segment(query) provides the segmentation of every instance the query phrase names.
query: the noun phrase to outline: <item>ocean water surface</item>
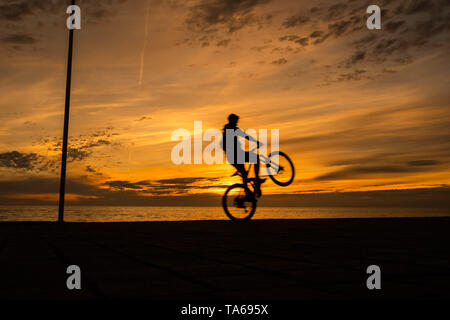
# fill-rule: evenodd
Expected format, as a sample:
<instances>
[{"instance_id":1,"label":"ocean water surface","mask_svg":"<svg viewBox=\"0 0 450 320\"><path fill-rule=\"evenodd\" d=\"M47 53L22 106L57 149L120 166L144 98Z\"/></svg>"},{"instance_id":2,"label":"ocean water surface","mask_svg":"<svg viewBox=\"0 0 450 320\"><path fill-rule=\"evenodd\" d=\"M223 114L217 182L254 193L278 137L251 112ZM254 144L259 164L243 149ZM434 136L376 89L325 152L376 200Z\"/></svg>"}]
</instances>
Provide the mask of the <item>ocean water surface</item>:
<instances>
[{"instance_id":1,"label":"ocean water surface","mask_svg":"<svg viewBox=\"0 0 450 320\"><path fill-rule=\"evenodd\" d=\"M65 206L65 221L72 222L110 222L163 221L210 220L229 220L221 207L136 207L125 206L121 207L113 206ZM366 208L344 207L258 207L252 219L299 219L322 218L377 218L400 217L433 217L450 216L450 208ZM58 214L58 206L0 206L0 221L56 221Z\"/></svg>"}]
</instances>

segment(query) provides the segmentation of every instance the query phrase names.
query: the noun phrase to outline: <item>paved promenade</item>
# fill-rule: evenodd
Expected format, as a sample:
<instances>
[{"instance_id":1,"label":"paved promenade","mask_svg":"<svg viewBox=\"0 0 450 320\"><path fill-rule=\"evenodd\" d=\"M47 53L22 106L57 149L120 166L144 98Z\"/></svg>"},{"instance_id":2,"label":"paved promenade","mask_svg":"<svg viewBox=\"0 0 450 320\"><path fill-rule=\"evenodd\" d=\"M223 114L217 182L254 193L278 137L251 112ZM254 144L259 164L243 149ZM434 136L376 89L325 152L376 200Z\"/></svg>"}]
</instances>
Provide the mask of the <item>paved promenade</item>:
<instances>
[{"instance_id":1,"label":"paved promenade","mask_svg":"<svg viewBox=\"0 0 450 320\"><path fill-rule=\"evenodd\" d=\"M236 223L229 221L120 223L73 223L60 225L55 223L0 223L0 299L75 299L98 298L144 298L170 300L223 299L273 299L426 298L450 298L450 218L418 218L414 219L257 220L246 223ZM373 264L380 265L382 289L370 291L366 288L366 267ZM66 268L73 264L81 267L82 289L70 291L66 286Z\"/></svg>"}]
</instances>

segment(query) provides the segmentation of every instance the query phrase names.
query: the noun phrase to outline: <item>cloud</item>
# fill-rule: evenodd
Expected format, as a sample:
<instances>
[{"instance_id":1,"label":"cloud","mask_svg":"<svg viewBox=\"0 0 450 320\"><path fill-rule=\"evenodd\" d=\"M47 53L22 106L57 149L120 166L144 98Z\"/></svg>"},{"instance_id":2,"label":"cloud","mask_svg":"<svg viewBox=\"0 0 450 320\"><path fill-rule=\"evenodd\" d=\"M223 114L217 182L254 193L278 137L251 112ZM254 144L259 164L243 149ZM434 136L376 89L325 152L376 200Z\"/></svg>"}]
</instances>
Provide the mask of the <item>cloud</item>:
<instances>
[{"instance_id":1,"label":"cloud","mask_svg":"<svg viewBox=\"0 0 450 320\"><path fill-rule=\"evenodd\" d=\"M208 33L214 31L214 28L225 28L227 32L232 33L243 28L245 26L255 22L257 20L252 13L253 9L257 6L269 2L268 0L231 0L227 1L219 0L215 0L211 1L202 1L190 9L186 23L190 30L197 32Z\"/></svg>"},{"instance_id":2,"label":"cloud","mask_svg":"<svg viewBox=\"0 0 450 320\"><path fill-rule=\"evenodd\" d=\"M44 178L33 177L23 180L0 180L0 195L19 194L34 194L57 193L59 190L59 181L56 177L54 178Z\"/></svg>"},{"instance_id":3,"label":"cloud","mask_svg":"<svg viewBox=\"0 0 450 320\"><path fill-rule=\"evenodd\" d=\"M1 40L3 43L12 44L34 44L36 41L33 37L27 34L12 34L2 38Z\"/></svg>"},{"instance_id":4,"label":"cloud","mask_svg":"<svg viewBox=\"0 0 450 320\"><path fill-rule=\"evenodd\" d=\"M328 26L328 31L329 31L328 35L332 35L336 37L338 37L345 33L349 28L351 24L351 21L349 20L344 20L336 23L330 24Z\"/></svg>"},{"instance_id":5,"label":"cloud","mask_svg":"<svg viewBox=\"0 0 450 320\"><path fill-rule=\"evenodd\" d=\"M388 174L399 174L419 171L417 169L410 166L394 165L378 165L376 166L352 166L318 176L314 180L320 181L329 180L340 180L357 179L372 178L376 175L381 175L385 176Z\"/></svg>"},{"instance_id":6,"label":"cloud","mask_svg":"<svg viewBox=\"0 0 450 320\"><path fill-rule=\"evenodd\" d=\"M287 60L284 58L280 58L280 59L272 61L272 64L277 65L282 65L287 63Z\"/></svg>"},{"instance_id":7,"label":"cloud","mask_svg":"<svg viewBox=\"0 0 450 320\"><path fill-rule=\"evenodd\" d=\"M67 159L69 162L76 161L81 161L87 158L91 155L91 152L82 148L77 148L69 147L68 150L67 155Z\"/></svg>"},{"instance_id":8,"label":"cloud","mask_svg":"<svg viewBox=\"0 0 450 320\"><path fill-rule=\"evenodd\" d=\"M373 51L374 54L381 56L387 56L397 53L402 53L404 52L410 47L410 43L408 41L401 39L394 38L390 38L388 39L383 39L377 43Z\"/></svg>"},{"instance_id":9,"label":"cloud","mask_svg":"<svg viewBox=\"0 0 450 320\"><path fill-rule=\"evenodd\" d=\"M224 39L220 41L217 44L218 47L227 47L229 43L232 40L230 39Z\"/></svg>"},{"instance_id":10,"label":"cloud","mask_svg":"<svg viewBox=\"0 0 450 320\"><path fill-rule=\"evenodd\" d=\"M366 78L364 75L366 72L366 70L362 69L357 69L353 71L353 72L341 74L339 76L335 81L357 81Z\"/></svg>"},{"instance_id":11,"label":"cloud","mask_svg":"<svg viewBox=\"0 0 450 320\"><path fill-rule=\"evenodd\" d=\"M40 161L42 157L34 153L23 153L16 151L0 153L0 167L19 169L32 170L36 168Z\"/></svg>"},{"instance_id":12,"label":"cloud","mask_svg":"<svg viewBox=\"0 0 450 320\"><path fill-rule=\"evenodd\" d=\"M298 39L300 39L300 37L296 35L285 35L287 36L280 37L279 40L282 41L294 41Z\"/></svg>"},{"instance_id":13,"label":"cloud","mask_svg":"<svg viewBox=\"0 0 450 320\"><path fill-rule=\"evenodd\" d=\"M391 70L396 66L400 67L413 62L421 49L435 50L440 47L444 48L446 40L442 35L450 30L449 14L448 9L450 5L449 1L382 1L378 4L382 9L382 30L378 32L371 32L366 29L365 22L367 15L365 10L370 3L362 4L356 1L337 3L333 2L309 9L305 9L293 15L289 15L280 25L291 30L304 32L309 30L309 40L305 37L302 41L298 35L280 37L279 41L295 41L302 46L309 45L320 45L324 42L339 38L354 51L350 55L339 62L330 66L332 68L339 68L343 66L354 68L357 63L363 63L364 78L358 70L341 75L337 81L350 80L373 79L378 76L384 74L383 70ZM351 37L358 39L346 44L345 39ZM325 85L329 85L332 81L325 80ZM331 76L330 68L326 77ZM327 30L322 28L327 22Z\"/></svg>"},{"instance_id":14,"label":"cloud","mask_svg":"<svg viewBox=\"0 0 450 320\"><path fill-rule=\"evenodd\" d=\"M134 182L119 180L115 180L113 181L108 181L103 184L104 185L109 187L113 189L123 190L126 189L133 189L142 190L147 187L151 185L149 180Z\"/></svg>"},{"instance_id":15,"label":"cloud","mask_svg":"<svg viewBox=\"0 0 450 320\"><path fill-rule=\"evenodd\" d=\"M359 62L363 61L365 59L366 53L363 51L358 51L354 53L347 61L346 67L348 68L352 68L351 67Z\"/></svg>"},{"instance_id":16,"label":"cloud","mask_svg":"<svg viewBox=\"0 0 450 320\"><path fill-rule=\"evenodd\" d=\"M111 142L107 140L101 139L97 139L99 140L88 142L84 142L80 143L79 141L75 141L74 143L70 143L70 145L75 145L73 146L69 146L68 148L68 152L67 157L69 162L76 161L82 161L91 156L92 154L92 148L111 145ZM54 148L57 149L59 148Z\"/></svg>"},{"instance_id":17,"label":"cloud","mask_svg":"<svg viewBox=\"0 0 450 320\"><path fill-rule=\"evenodd\" d=\"M402 10L404 14L410 15L415 14L426 11L431 10L434 6L432 1L426 0L411 0L413 1L409 1L409 5L407 6Z\"/></svg>"},{"instance_id":18,"label":"cloud","mask_svg":"<svg viewBox=\"0 0 450 320\"><path fill-rule=\"evenodd\" d=\"M448 208L450 187L444 185L439 187L402 190L367 191L361 192L320 192L324 190L310 190L306 193L296 194L265 195L257 205L273 207L282 206L292 207L301 206L310 207L317 206L372 207L382 206L391 207L397 206L410 207L439 207ZM136 190L118 190L104 189L88 184L86 180L74 179L67 179L66 193L78 196L71 199L66 199L66 202L81 205L98 205L137 206L141 205L152 206L220 206L221 195L207 193L203 194L181 195L172 196L165 193L150 195L144 195ZM41 204L56 205L59 188L59 178L29 178L24 180L0 180L0 198L2 203L19 205L30 204L43 205ZM50 200L49 197L38 197L38 195L54 195L54 200ZM55 210L55 219L57 214Z\"/></svg>"},{"instance_id":19,"label":"cloud","mask_svg":"<svg viewBox=\"0 0 450 320\"><path fill-rule=\"evenodd\" d=\"M389 21L389 22L385 24L384 28L389 32L396 32L400 26L404 25L405 23L405 21Z\"/></svg>"},{"instance_id":20,"label":"cloud","mask_svg":"<svg viewBox=\"0 0 450 320\"><path fill-rule=\"evenodd\" d=\"M0 167L15 170L19 170L32 171L36 173L44 171L51 172L55 172L59 167L61 159L61 140L59 137L49 138L47 137L38 139L37 143L47 147L47 151L49 151L51 155L45 155L34 153L29 153L17 151L12 151L0 153ZM107 146L117 147L120 144L111 142L108 138L113 134L108 132L113 128L108 128L104 131L96 131L90 134L85 135L81 135L77 137L70 137L67 155L67 162L81 161L85 160L93 155L93 149L98 147ZM103 175L88 166L85 171L99 175ZM55 151L57 154L53 154Z\"/></svg>"},{"instance_id":21,"label":"cloud","mask_svg":"<svg viewBox=\"0 0 450 320\"><path fill-rule=\"evenodd\" d=\"M194 190L207 189L225 188L229 186L215 184L220 178L194 177L185 177L183 178L177 178L153 180L147 180L135 182L120 180L114 180L103 183L103 186L108 186L112 191L123 190L132 190L136 192L155 195L185 194L187 194Z\"/></svg>"},{"instance_id":22,"label":"cloud","mask_svg":"<svg viewBox=\"0 0 450 320\"><path fill-rule=\"evenodd\" d=\"M332 20L340 17L344 14L345 10L347 7L347 5L342 3L337 3L339 4L335 4L330 7L329 6L328 13L326 19L327 20Z\"/></svg>"},{"instance_id":23,"label":"cloud","mask_svg":"<svg viewBox=\"0 0 450 320\"><path fill-rule=\"evenodd\" d=\"M373 42L377 39L377 36L373 33L371 33L363 37L358 40L356 40L352 43L356 48L360 48L361 46L365 46Z\"/></svg>"},{"instance_id":24,"label":"cloud","mask_svg":"<svg viewBox=\"0 0 450 320\"><path fill-rule=\"evenodd\" d=\"M165 184L190 184L201 181L213 181L217 180L216 178L198 177L184 177L186 178L181 178L163 179L157 180L158 183Z\"/></svg>"},{"instance_id":25,"label":"cloud","mask_svg":"<svg viewBox=\"0 0 450 320\"><path fill-rule=\"evenodd\" d=\"M25 16L33 14L37 10L35 9L42 10L43 4L45 7L45 3L51 1L38 1L28 0L30 1L13 2L4 4L0 6L0 19L11 21L21 21Z\"/></svg>"},{"instance_id":26,"label":"cloud","mask_svg":"<svg viewBox=\"0 0 450 320\"><path fill-rule=\"evenodd\" d=\"M96 173L97 171L90 166L89 165L85 167L85 171L88 172L92 173Z\"/></svg>"},{"instance_id":27,"label":"cloud","mask_svg":"<svg viewBox=\"0 0 450 320\"><path fill-rule=\"evenodd\" d=\"M287 28L293 28L291 27L301 26L306 24L310 22L310 18L300 13L287 18L282 25Z\"/></svg>"},{"instance_id":28,"label":"cloud","mask_svg":"<svg viewBox=\"0 0 450 320\"><path fill-rule=\"evenodd\" d=\"M434 166L439 164L439 162L435 160L413 160L415 161L411 161L407 162L407 165L410 166Z\"/></svg>"},{"instance_id":29,"label":"cloud","mask_svg":"<svg viewBox=\"0 0 450 320\"><path fill-rule=\"evenodd\" d=\"M56 22L61 16L66 14L66 9L70 2L66 0L48 0L44 1L40 0L4 0L0 7L0 22L6 22L4 29L16 30L16 24L21 24L21 27L29 27L23 23L25 19L28 21L36 21L37 28L30 29L30 32L35 32L47 23L50 25L61 22ZM76 4L82 8L84 23L90 23L97 24L117 14L117 7L128 0L88 1L90 0L78 0Z\"/></svg>"},{"instance_id":30,"label":"cloud","mask_svg":"<svg viewBox=\"0 0 450 320\"><path fill-rule=\"evenodd\" d=\"M319 38L323 36L324 35L323 31L319 30L317 30L315 31L310 34L310 38Z\"/></svg>"},{"instance_id":31,"label":"cloud","mask_svg":"<svg viewBox=\"0 0 450 320\"><path fill-rule=\"evenodd\" d=\"M67 158L69 162L80 161L86 160L94 155L94 149L101 147L116 147L121 144L110 139L114 136L120 135L117 133L112 133L113 127L108 127L103 130L99 130L85 134L81 134L77 136L73 136L69 137ZM47 145L48 151L52 151L56 152L61 151L61 137L55 137L51 138L47 137L38 139L38 144ZM48 146L49 141L50 145Z\"/></svg>"},{"instance_id":32,"label":"cloud","mask_svg":"<svg viewBox=\"0 0 450 320\"><path fill-rule=\"evenodd\" d=\"M295 40L295 43L297 43L304 47L305 46L309 45L308 44L309 39L306 37L302 37L304 38L301 38L297 40Z\"/></svg>"},{"instance_id":33,"label":"cloud","mask_svg":"<svg viewBox=\"0 0 450 320\"><path fill-rule=\"evenodd\" d=\"M151 120L152 118L147 116L143 116L139 118L134 121L138 121Z\"/></svg>"},{"instance_id":34,"label":"cloud","mask_svg":"<svg viewBox=\"0 0 450 320\"><path fill-rule=\"evenodd\" d=\"M280 37L279 40L282 41L289 41L294 42L301 45L303 47L308 45L308 37L302 37L295 35L285 35L287 36Z\"/></svg>"}]
</instances>

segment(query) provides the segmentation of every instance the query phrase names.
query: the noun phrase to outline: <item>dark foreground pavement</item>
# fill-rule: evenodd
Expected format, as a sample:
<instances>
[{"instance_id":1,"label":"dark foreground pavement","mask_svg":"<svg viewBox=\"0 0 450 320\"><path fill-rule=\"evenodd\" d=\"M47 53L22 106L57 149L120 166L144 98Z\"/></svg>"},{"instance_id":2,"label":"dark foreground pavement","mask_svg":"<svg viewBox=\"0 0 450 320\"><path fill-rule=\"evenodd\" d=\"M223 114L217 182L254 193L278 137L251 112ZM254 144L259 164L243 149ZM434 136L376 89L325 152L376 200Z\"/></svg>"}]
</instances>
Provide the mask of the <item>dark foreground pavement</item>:
<instances>
[{"instance_id":1,"label":"dark foreground pavement","mask_svg":"<svg viewBox=\"0 0 450 320\"><path fill-rule=\"evenodd\" d=\"M235 223L228 221L122 223L74 223L59 225L55 223L0 223L0 299L134 298L171 299L193 301L197 299L333 299L362 298L450 298L449 250L450 238L450 218L425 218L418 219L257 220L246 223ZM66 286L66 268L73 263L81 268L82 289L69 291ZM380 266L382 289L369 291L366 286L366 268L373 264Z\"/></svg>"}]
</instances>

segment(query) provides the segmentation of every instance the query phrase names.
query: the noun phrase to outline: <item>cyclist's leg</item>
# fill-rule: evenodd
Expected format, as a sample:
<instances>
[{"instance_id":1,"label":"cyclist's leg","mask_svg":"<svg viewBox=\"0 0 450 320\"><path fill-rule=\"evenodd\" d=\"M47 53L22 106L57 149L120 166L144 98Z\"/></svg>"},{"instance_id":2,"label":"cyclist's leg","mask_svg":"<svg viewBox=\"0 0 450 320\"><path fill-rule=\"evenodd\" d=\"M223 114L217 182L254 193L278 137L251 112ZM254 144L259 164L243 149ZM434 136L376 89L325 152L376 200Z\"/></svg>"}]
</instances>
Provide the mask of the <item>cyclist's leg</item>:
<instances>
[{"instance_id":1,"label":"cyclist's leg","mask_svg":"<svg viewBox=\"0 0 450 320\"><path fill-rule=\"evenodd\" d=\"M257 160L254 166L254 171L256 179L259 181L259 177L260 161L258 156L257 159Z\"/></svg>"},{"instance_id":2,"label":"cyclist's leg","mask_svg":"<svg viewBox=\"0 0 450 320\"><path fill-rule=\"evenodd\" d=\"M247 172L244 164L233 164L233 165L238 171L241 175L243 179L244 188L245 190L246 196L250 197L252 194L252 193L248 187L247 178Z\"/></svg>"},{"instance_id":3,"label":"cyclist's leg","mask_svg":"<svg viewBox=\"0 0 450 320\"><path fill-rule=\"evenodd\" d=\"M257 153L253 152L246 151L245 154L245 162L248 162L254 164L254 174L257 181L259 181L259 175L260 163L260 159Z\"/></svg>"},{"instance_id":4,"label":"cyclist's leg","mask_svg":"<svg viewBox=\"0 0 450 320\"><path fill-rule=\"evenodd\" d=\"M262 193L261 192L260 184L264 182L265 182L266 179L261 179L259 176L260 163L260 159L257 153L251 152L251 153L247 151L245 155L245 158L246 162L250 162L254 164L255 185L255 191L257 196L260 197Z\"/></svg>"}]
</instances>

